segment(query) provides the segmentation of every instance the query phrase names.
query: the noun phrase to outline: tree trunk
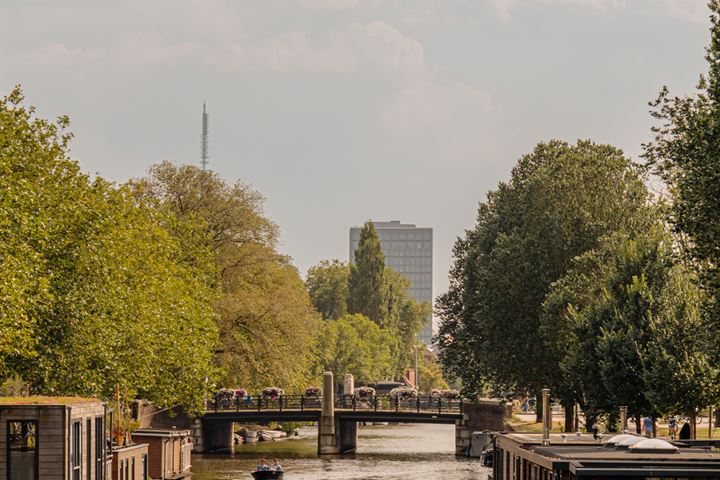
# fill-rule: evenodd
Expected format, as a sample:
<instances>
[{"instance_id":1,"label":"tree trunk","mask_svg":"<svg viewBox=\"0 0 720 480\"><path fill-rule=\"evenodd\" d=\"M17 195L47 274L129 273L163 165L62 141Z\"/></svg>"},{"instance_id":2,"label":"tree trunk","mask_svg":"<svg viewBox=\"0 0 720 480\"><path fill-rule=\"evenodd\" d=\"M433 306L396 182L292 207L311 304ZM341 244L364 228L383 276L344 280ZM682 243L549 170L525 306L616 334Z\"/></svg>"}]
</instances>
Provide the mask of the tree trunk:
<instances>
[{"instance_id":1,"label":"tree trunk","mask_svg":"<svg viewBox=\"0 0 720 480\"><path fill-rule=\"evenodd\" d=\"M691 434L691 439L695 440L696 438L697 416L692 416L690 420Z\"/></svg>"},{"instance_id":2,"label":"tree trunk","mask_svg":"<svg viewBox=\"0 0 720 480\"><path fill-rule=\"evenodd\" d=\"M540 423L543 421L542 402L542 396L543 395L539 394L535 397L536 403L535 401L536 417L536 423Z\"/></svg>"},{"instance_id":3,"label":"tree trunk","mask_svg":"<svg viewBox=\"0 0 720 480\"><path fill-rule=\"evenodd\" d=\"M598 417L597 413L593 412L590 413L586 412L585 415L585 433L592 432L592 427L596 422L598 418ZM578 431L580 431L580 429L578 426Z\"/></svg>"},{"instance_id":4,"label":"tree trunk","mask_svg":"<svg viewBox=\"0 0 720 480\"><path fill-rule=\"evenodd\" d=\"M562 400L562 405L564 409L564 432L574 432L575 414L574 410L575 404L574 399L570 398L566 398Z\"/></svg>"}]
</instances>

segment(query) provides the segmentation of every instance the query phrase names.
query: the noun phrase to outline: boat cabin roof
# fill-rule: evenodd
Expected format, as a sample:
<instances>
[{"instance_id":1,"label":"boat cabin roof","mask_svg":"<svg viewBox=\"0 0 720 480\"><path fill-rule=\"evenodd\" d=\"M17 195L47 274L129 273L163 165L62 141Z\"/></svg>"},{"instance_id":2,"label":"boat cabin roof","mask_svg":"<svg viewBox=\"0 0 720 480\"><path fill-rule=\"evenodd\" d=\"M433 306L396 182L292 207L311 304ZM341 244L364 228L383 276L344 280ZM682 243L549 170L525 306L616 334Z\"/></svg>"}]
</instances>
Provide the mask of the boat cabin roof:
<instances>
[{"instance_id":1,"label":"boat cabin roof","mask_svg":"<svg viewBox=\"0 0 720 480\"><path fill-rule=\"evenodd\" d=\"M531 472L536 468L546 472L561 473L560 478L605 478L618 476L640 478L684 477L707 478L720 476L720 453L707 446L692 446L677 442L673 443L658 439L650 439L632 435L612 440L617 434L607 434L596 440L589 434L551 434L549 445L542 445L542 434L504 433L495 437L496 459L503 469L494 476L498 480L506 480L510 471L520 473L513 477L522 480L532 480L524 477L523 472Z\"/></svg>"}]
</instances>

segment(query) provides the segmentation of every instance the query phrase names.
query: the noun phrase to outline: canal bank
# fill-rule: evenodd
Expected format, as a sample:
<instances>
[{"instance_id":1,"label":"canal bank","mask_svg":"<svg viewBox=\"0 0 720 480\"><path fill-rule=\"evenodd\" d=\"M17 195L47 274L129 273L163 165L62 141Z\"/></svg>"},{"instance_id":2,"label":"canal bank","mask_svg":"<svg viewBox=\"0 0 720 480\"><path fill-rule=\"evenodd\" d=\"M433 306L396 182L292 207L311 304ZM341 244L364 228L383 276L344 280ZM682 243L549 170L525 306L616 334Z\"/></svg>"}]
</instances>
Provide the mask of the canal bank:
<instances>
[{"instance_id":1,"label":"canal bank","mask_svg":"<svg viewBox=\"0 0 720 480\"><path fill-rule=\"evenodd\" d=\"M358 433L360 440L357 453L353 455L317 457L317 429L313 427L303 427L297 437L277 442L267 442L237 446L235 454L193 455L193 480L223 480L251 478L249 472L261 458L278 458L284 466L288 477L294 480L347 479L392 479L415 480L431 478L454 480L486 479L489 470L483 468L478 460L455 456L455 431L452 425L437 425L416 424L360 427Z\"/></svg>"}]
</instances>

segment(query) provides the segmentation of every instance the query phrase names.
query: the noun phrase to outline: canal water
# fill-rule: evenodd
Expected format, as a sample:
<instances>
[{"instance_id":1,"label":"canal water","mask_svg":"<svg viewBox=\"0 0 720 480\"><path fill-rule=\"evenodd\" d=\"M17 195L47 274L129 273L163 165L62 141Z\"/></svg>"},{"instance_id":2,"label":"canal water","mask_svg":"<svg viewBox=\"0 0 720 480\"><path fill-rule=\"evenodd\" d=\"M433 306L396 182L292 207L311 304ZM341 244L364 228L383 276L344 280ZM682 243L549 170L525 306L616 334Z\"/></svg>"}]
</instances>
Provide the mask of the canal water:
<instances>
[{"instance_id":1,"label":"canal water","mask_svg":"<svg viewBox=\"0 0 720 480\"><path fill-rule=\"evenodd\" d=\"M278 457L285 470L285 480L330 480L343 479L366 480L417 480L421 479L462 480L487 480L488 469L482 467L478 459L459 458L454 455L454 426L447 425L406 424L408 425L359 426L357 453L353 455L322 457L317 457L317 427L310 426L300 429L298 437L274 442L261 442L236 447L235 454L195 455L192 459L193 480L219 480L252 479L250 472L261 458L271 460Z\"/></svg>"}]
</instances>

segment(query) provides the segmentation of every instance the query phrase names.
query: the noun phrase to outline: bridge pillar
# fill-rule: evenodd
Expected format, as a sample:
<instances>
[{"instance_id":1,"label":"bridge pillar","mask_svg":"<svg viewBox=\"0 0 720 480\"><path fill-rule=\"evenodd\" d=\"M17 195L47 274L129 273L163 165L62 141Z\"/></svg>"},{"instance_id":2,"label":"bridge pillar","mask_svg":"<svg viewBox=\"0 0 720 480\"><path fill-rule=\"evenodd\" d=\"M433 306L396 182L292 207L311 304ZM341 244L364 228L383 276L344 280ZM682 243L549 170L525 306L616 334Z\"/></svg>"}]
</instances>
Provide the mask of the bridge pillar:
<instances>
[{"instance_id":1,"label":"bridge pillar","mask_svg":"<svg viewBox=\"0 0 720 480\"><path fill-rule=\"evenodd\" d=\"M463 404L463 418L455 421L455 437L456 455L469 455L472 432L488 430L491 431L501 431L505 430L505 409L503 400L491 400L479 400L475 402L467 402Z\"/></svg>"},{"instance_id":2,"label":"bridge pillar","mask_svg":"<svg viewBox=\"0 0 720 480\"><path fill-rule=\"evenodd\" d=\"M202 452L233 451L233 423L225 421L210 421L202 420Z\"/></svg>"},{"instance_id":3,"label":"bridge pillar","mask_svg":"<svg viewBox=\"0 0 720 480\"><path fill-rule=\"evenodd\" d=\"M334 380L332 372L325 372L323 379L323 394L321 414L319 426L318 445L318 454L322 455L329 454L337 454L354 452L357 445L357 421L343 420L335 416L335 409ZM347 387L351 395L354 382L352 375L345 376L344 393L348 392Z\"/></svg>"},{"instance_id":4,"label":"bridge pillar","mask_svg":"<svg viewBox=\"0 0 720 480\"><path fill-rule=\"evenodd\" d=\"M340 428L340 445L341 453L350 453L355 451L357 447L357 438L358 426L356 421L342 421L339 426ZM351 405L354 392L354 376L349 373L345 375L344 382L344 396L343 403L347 408L349 401Z\"/></svg>"},{"instance_id":5,"label":"bridge pillar","mask_svg":"<svg viewBox=\"0 0 720 480\"><path fill-rule=\"evenodd\" d=\"M344 389L343 391L344 395L353 395L354 387L354 375L349 373L345 375L344 382Z\"/></svg>"},{"instance_id":6,"label":"bridge pillar","mask_svg":"<svg viewBox=\"0 0 720 480\"><path fill-rule=\"evenodd\" d=\"M338 420L339 434L339 441L340 453L351 453L355 452L357 448L358 430L357 422L348 420Z\"/></svg>"},{"instance_id":7,"label":"bridge pillar","mask_svg":"<svg viewBox=\"0 0 720 480\"><path fill-rule=\"evenodd\" d=\"M334 381L332 372L324 372L321 414L319 426L318 445L318 454L335 454L340 453L340 445L336 434L334 408Z\"/></svg>"}]
</instances>

